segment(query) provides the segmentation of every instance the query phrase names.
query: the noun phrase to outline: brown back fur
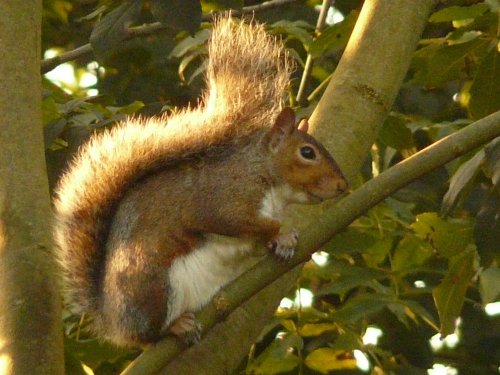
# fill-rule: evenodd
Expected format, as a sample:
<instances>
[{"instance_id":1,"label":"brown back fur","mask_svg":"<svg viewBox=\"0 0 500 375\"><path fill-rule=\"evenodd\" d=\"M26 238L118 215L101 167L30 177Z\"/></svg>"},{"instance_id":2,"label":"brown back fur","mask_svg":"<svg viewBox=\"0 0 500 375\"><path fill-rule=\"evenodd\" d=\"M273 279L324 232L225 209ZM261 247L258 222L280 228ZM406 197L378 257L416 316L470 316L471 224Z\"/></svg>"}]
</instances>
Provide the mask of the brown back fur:
<instances>
[{"instance_id":1,"label":"brown back fur","mask_svg":"<svg viewBox=\"0 0 500 375\"><path fill-rule=\"evenodd\" d=\"M273 39L267 35L261 25L251 26L228 19L221 19L216 22L209 48L209 60L206 80L208 89L198 108L179 111L171 115L144 119L129 119L112 129L94 137L82 148L61 179L56 189L55 204L56 223L55 238L60 262L63 266L69 297L78 310L94 317L97 307L97 290L104 259L104 248L110 223L117 205L132 184L145 176L211 150L232 145L236 147L258 130L271 127L281 105L282 97L288 83L291 67L281 46Z\"/></svg>"}]
</instances>

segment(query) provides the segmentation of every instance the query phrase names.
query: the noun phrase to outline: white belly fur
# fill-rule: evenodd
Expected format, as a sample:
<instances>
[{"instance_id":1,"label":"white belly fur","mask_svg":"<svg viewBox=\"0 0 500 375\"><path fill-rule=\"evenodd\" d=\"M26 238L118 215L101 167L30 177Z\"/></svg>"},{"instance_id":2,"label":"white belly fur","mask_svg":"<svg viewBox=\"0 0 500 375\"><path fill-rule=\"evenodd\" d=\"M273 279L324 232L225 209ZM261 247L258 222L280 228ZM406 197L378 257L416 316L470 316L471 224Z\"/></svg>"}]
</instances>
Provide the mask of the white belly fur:
<instances>
[{"instance_id":1,"label":"white belly fur","mask_svg":"<svg viewBox=\"0 0 500 375\"><path fill-rule=\"evenodd\" d=\"M258 259L250 255L254 246L253 241L215 235L209 235L208 240L199 248L194 250L188 255L175 260L171 266L169 273L170 288L169 314L165 325L167 326L185 311L195 312L210 301L213 296L225 285L239 276Z\"/></svg>"}]
</instances>

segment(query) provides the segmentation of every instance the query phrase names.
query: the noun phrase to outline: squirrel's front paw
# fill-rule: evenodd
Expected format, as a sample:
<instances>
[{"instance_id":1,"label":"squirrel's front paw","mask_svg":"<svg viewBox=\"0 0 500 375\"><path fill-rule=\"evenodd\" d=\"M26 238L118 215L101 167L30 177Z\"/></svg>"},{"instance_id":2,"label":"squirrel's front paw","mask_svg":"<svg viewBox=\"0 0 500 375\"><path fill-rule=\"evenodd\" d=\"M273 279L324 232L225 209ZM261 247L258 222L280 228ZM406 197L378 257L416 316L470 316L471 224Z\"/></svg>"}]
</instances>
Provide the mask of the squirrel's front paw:
<instances>
[{"instance_id":1,"label":"squirrel's front paw","mask_svg":"<svg viewBox=\"0 0 500 375\"><path fill-rule=\"evenodd\" d=\"M280 258L284 260L292 259L298 240L298 233L294 228L288 233L281 233L277 235L273 238L267 243L267 247L271 250Z\"/></svg>"},{"instance_id":2,"label":"squirrel's front paw","mask_svg":"<svg viewBox=\"0 0 500 375\"><path fill-rule=\"evenodd\" d=\"M195 315L190 312L185 312L172 323L168 329L168 331L178 337L184 342L189 345L191 345L199 342L201 338L201 325L196 319Z\"/></svg>"}]
</instances>

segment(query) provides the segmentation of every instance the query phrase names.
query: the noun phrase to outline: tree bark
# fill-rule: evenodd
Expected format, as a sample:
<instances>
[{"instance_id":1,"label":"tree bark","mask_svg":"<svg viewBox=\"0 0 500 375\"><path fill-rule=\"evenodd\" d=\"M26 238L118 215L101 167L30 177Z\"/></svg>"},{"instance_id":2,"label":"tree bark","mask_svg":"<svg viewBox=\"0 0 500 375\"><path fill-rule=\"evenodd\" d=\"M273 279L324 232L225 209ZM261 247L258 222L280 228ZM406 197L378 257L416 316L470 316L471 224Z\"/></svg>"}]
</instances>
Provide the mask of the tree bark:
<instances>
[{"instance_id":1,"label":"tree bark","mask_svg":"<svg viewBox=\"0 0 500 375\"><path fill-rule=\"evenodd\" d=\"M41 0L2 0L2 13L0 17L0 75L1 79L0 102L0 319L0 374L64 374L64 367L60 302L54 275L55 266L52 261L49 219L51 215L48 186L45 166L41 117L40 39L42 4Z\"/></svg>"}]
</instances>

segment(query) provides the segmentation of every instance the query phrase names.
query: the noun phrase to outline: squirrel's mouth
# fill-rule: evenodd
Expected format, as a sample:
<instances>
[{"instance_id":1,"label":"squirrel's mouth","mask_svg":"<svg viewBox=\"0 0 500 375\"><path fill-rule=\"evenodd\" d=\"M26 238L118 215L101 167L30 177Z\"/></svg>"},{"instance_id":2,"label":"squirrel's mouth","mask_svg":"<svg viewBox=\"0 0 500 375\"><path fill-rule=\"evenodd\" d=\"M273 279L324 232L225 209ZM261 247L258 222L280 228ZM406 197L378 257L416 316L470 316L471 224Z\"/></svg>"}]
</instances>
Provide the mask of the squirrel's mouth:
<instances>
[{"instance_id":1,"label":"squirrel's mouth","mask_svg":"<svg viewBox=\"0 0 500 375\"><path fill-rule=\"evenodd\" d=\"M309 198L312 203L320 203L324 201L326 199L324 198L319 196L313 193L309 192L308 191L308 196Z\"/></svg>"}]
</instances>

